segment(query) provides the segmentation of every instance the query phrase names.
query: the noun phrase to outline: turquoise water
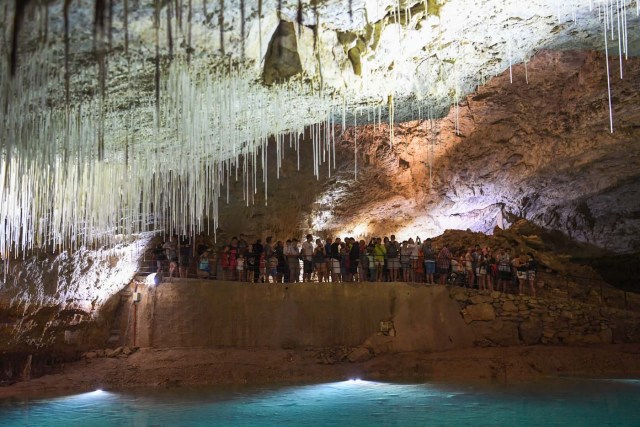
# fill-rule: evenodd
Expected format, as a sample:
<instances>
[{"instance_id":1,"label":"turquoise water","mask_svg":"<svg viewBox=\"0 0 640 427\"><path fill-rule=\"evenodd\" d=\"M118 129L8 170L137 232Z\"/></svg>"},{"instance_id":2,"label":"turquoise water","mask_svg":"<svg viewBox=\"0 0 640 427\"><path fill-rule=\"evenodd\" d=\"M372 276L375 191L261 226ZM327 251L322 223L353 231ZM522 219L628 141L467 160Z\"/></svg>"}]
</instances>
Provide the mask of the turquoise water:
<instances>
[{"instance_id":1,"label":"turquoise water","mask_svg":"<svg viewBox=\"0 0 640 427\"><path fill-rule=\"evenodd\" d=\"M25 402L0 401L0 426L303 426L450 426L462 425L511 426L640 426L640 380L566 380L560 379L527 386L492 387L431 384L391 384L356 380L336 383L234 391L179 389L133 393L100 391L58 398Z\"/></svg>"}]
</instances>

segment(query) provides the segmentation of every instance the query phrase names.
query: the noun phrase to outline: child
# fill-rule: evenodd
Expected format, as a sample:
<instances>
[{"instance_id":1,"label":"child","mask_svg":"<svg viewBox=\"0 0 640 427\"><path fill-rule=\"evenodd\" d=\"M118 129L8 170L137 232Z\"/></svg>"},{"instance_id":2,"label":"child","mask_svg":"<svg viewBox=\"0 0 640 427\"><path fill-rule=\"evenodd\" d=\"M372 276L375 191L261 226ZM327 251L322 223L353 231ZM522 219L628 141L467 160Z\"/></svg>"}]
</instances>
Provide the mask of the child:
<instances>
[{"instance_id":1,"label":"child","mask_svg":"<svg viewBox=\"0 0 640 427\"><path fill-rule=\"evenodd\" d=\"M247 252L247 257L245 261L246 263L246 276L247 282L252 283L254 282L255 278L256 257L253 251L253 246L249 244Z\"/></svg>"},{"instance_id":2,"label":"child","mask_svg":"<svg viewBox=\"0 0 640 427\"><path fill-rule=\"evenodd\" d=\"M268 283L267 277L267 273L266 258L265 252L261 252L259 262L260 275L259 280L262 283Z\"/></svg>"},{"instance_id":3,"label":"child","mask_svg":"<svg viewBox=\"0 0 640 427\"><path fill-rule=\"evenodd\" d=\"M200 257L199 260L197 273L198 277L203 277L208 279L211 278L211 271L210 264L209 255L208 251L204 251Z\"/></svg>"},{"instance_id":4,"label":"child","mask_svg":"<svg viewBox=\"0 0 640 427\"><path fill-rule=\"evenodd\" d=\"M239 254L236 260L237 280L241 282L244 282L244 273L245 259L243 254Z\"/></svg>"},{"instance_id":5,"label":"child","mask_svg":"<svg viewBox=\"0 0 640 427\"><path fill-rule=\"evenodd\" d=\"M269 257L268 262L268 268L269 276L273 278L273 283L277 283L278 273L277 269L278 263L278 259L275 254L275 252Z\"/></svg>"},{"instance_id":6,"label":"child","mask_svg":"<svg viewBox=\"0 0 640 427\"><path fill-rule=\"evenodd\" d=\"M228 246L224 246L223 251L221 254L222 279L223 280L228 280L228 274L230 266L229 259L229 246L227 245Z\"/></svg>"}]
</instances>

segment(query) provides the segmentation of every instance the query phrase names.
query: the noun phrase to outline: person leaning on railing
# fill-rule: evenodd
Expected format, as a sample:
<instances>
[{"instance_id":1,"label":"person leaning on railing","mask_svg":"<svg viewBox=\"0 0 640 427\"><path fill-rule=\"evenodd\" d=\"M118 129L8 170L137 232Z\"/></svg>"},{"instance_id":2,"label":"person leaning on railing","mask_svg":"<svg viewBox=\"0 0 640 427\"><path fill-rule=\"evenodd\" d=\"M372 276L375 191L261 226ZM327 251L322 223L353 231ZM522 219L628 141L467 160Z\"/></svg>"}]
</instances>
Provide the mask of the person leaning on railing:
<instances>
[{"instance_id":1,"label":"person leaning on railing","mask_svg":"<svg viewBox=\"0 0 640 427\"><path fill-rule=\"evenodd\" d=\"M422 245L422 250L424 259L425 279L428 284L435 284L434 276L436 271L436 253L432 245L432 240L428 237Z\"/></svg>"},{"instance_id":2,"label":"person leaning on railing","mask_svg":"<svg viewBox=\"0 0 640 427\"><path fill-rule=\"evenodd\" d=\"M374 254L374 260L376 268L376 281L380 282L384 281L384 267L385 259L387 252L386 248L382 243L381 238L377 238L376 241L373 252Z\"/></svg>"},{"instance_id":3,"label":"person leaning on railing","mask_svg":"<svg viewBox=\"0 0 640 427\"><path fill-rule=\"evenodd\" d=\"M440 251L437 257L436 261L439 278L439 283L444 286L451 266L451 261L453 257L452 253L450 251L445 244Z\"/></svg>"}]
</instances>

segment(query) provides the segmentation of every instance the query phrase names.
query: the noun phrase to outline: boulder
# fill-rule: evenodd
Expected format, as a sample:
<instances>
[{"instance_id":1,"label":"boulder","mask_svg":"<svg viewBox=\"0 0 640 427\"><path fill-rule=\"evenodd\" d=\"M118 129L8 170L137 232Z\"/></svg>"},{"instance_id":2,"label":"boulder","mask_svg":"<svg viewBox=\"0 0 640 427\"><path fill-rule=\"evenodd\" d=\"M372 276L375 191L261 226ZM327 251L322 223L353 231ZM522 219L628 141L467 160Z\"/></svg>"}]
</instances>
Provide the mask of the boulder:
<instances>
[{"instance_id":1,"label":"boulder","mask_svg":"<svg viewBox=\"0 0 640 427\"><path fill-rule=\"evenodd\" d=\"M477 294L479 295L475 295L470 298L471 303L476 304L485 303L489 303L493 302L493 298L491 296L487 295L483 295Z\"/></svg>"},{"instance_id":2,"label":"boulder","mask_svg":"<svg viewBox=\"0 0 640 427\"><path fill-rule=\"evenodd\" d=\"M371 351L375 355L393 352L393 345L396 338L381 334L375 334L368 338L363 345Z\"/></svg>"},{"instance_id":3,"label":"boulder","mask_svg":"<svg viewBox=\"0 0 640 427\"><path fill-rule=\"evenodd\" d=\"M528 345L534 345L539 343L542 336L542 321L537 318L529 318L520 323L518 327L519 335L521 341Z\"/></svg>"},{"instance_id":4,"label":"boulder","mask_svg":"<svg viewBox=\"0 0 640 427\"><path fill-rule=\"evenodd\" d=\"M355 348L349 353L347 357L350 362L355 363L363 362L368 360L372 358L373 356L369 349L361 346Z\"/></svg>"},{"instance_id":5,"label":"boulder","mask_svg":"<svg viewBox=\"0 0 640 427\"><path fill-rule=\"evenodd\" d=\"M122 354L123 348L124 347L119 347L115 349L106 350L105 354L107 358L108 357L116 357L121 354Z\"/></svg>"},{"instance_id":6,"label":"boulder","mask_svg":"<svg viewBox=\"0 0 640 427\"><path fill-rule=\"evenodd\" d=\"M465 301L469 298L468 294L467 289L455 286L450 288L450 296L457 301Z\"/></svg>"},{"instance_id":7,"label":"boulder","mask_svg":"<svg viewBox=\"0 0 640 427\"><path fill-rule=\"evenodd\" d=\"M520 341L518 328L515 322L498 320L491 322L487 321L479 322L473 322L471 325L474 332L479 340L486 340L497 346L512 346L519 345Z\"/></svg>"},{"instance_id":8,"label":"boulder","mask_svg":"<svg viewBox=\"0 0 640 427\"><path fill-rule=\"evenodd\" d=\"M487 321L494 320L496 316L495 311L491 304L485 303L470 305L464 309L465 317L465 322L468 318L470 321Z\"/></svg>"},{"instance_id":9,"label":"boulder","mask_svg":"<svg viewBox=\"0 0 640 427\"><path fill-rule=\"evenodd\" d=\"M518 307L512 301L508 300L504 302L502 306L502 309L507 312L514 312L518 311Z\"/></svg>"}]
</instances>

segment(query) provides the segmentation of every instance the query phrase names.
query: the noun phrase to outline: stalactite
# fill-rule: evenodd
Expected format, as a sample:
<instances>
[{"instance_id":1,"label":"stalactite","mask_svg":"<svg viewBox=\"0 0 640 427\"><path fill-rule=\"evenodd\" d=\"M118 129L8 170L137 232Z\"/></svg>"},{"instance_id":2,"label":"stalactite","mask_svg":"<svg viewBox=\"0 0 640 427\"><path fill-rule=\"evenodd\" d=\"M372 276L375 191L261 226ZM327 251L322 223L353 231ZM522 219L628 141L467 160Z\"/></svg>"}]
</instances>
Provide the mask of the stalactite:
<instances>
[{"instance_id":1,"label":"stalactite","mask_svg":"<svg viewBox=\"0 0 640 427\"><path fill-rule=\"evenodd\" d=\"M48 33L49 9L49 5L45 3L43 7L44 9L44 20L43 41L42 45L46 47L48 40Z\"/></svg>"},{"instance_id":2,"label":"stalactite","mask_svg":"<svg viewBox=\"0 0 640 427\"><path fill-rule=\"evenodd\" d=\"M96 49L96 44L98 33L98 31L104 33L104 14L105 10L106 0L95 0L94 9L93 37L94 49Z\"/></svg>"},{"instance_id":3,"label":"stalactite","mask_svg":"<svg viewBox=\"0 0 640 427\"><path fill-rule=\"evenodd\" d=\"M303 11L302 0L298 0L297 11L298 36L302 35L301 34L303 18Z\"/></svg>"},{"instance_id":4,"label":"stalactite","mask_svg":"<svg viewBox=\"0 0 640 427\"><path fill-rule=\"evenodd\" d=\"M311 3L315 17L314 44L320 88L299 82L267 89L255 85L250 75L234 67L198 74L182 61L175 60L162 71L159 39L161 6L167 5L167 44L172 55L172 36L186 41L188 57L192 51L190 34L185 37L181 21L182 0L156 0L154 18L155 42L155 105L153 92L140 100L140 116L149 115L157 126L150 132L146 118L118 111L103 102L109 94L106 63L102 71L98 58L100 97L86 102L72 99L70 92L69 12L71 0L63 2L65 21L65 109L44 109L51 92L45 88L39 92L16 88L26 82L40 88L56 70L37 70L38 64L47 63L54 56L49 52L36 52L37 60L21 60L15 83L2 82L4 92L23 97L18 105L7 103L8 95L1 94L5 111L0 124L0 142L3 155L0 165L0 179L4 186L0 197L1 251L19 247L23 249L51 243L60 248L74 248L89 242L106 242L115 230L126 233L142 230L141 219L153 216L155 225L185 234L204 229L204 211L211 213L214 230L217 225L218 198L229 192L228 180L241 179L247 204L259 190L258 168L262 166L265 200L268 195L268 140L276 145L276 167L281 168L286 140L295 146L299 162L299 146L310 141L313 148L314 173L318 179L324 166L330 174L337 163L336 140L345 132L347 104L353 114L354 160L354 178L358 176L357 103L346 93L342 100L323 93L321 30L316 1ZM620 9L611 1L597 4L605 15L602 23L606 44L616 23L620 55L627 54L626 3L619 0ZM383 114L388 112L390 144L394 143L395 99L400 93L385 89L388 110L383 111L384 97L374 109L367 109L367 118L380 126ZM96 52L104 51L106 8L99 8L99 2L112 8L113 0L96 2L94 20ZM430 137L429 178L431 184L437 125L433 121L435 107L427 107L415 101L419 119L429 116ZM456 71L450 81L455 84L456 132L459 128L458 107L465 77ZM124 48L129 70L129 0L124 0ZM221 51L224 43L224 3L222 3L219 17ZM610 125L612 131L611 83L608 79ZM241 36L244 41L244 4L241 0ZM31 116L32 105L43 106L44 113ZM336 125L341 103L343 108L343 127ZM258 1L260 47L262 4ZM132 79L127 84L126 94L135 93ZM188 3L188 25L191 32L192 13ZM410 9L403 8L405 18L411 20ZM118 49L118 34L114 29L114 47ZM400 6L396 5L396 16L400 25ZM24 153L33 153L28 161L21 157ZM108 10L109 32L113 12ZM302 92L315 92L314 96L298 95ZM130 67L144 68L141 63L132 63ZM527 63L525 59L525 77L528 83ZM134 145L135 138L146 141ZM99 156L94 154L97 140ZM304 13L299 12L299 26Z\"/></svg>"},{"instance_id":5,"label":"stalactite","mask_svg":"<svg viewBox=\"0 0 640 427\"><path fill-rule=\"evenodd\" d=\"M167 7L166 15L167 19L167 41L169 52L169 60L170 62L173 58L173 42L172 27L171 23L172 19L172 7L171 2L168 2Z\"/></svg>"},{"instance_id":6,"label":"stalactite","mask_svg":"<svg viewBox=\"0 0 640 427\"><path fill-rule=\"evenodd\" d=\"M173 0L174 2L174 8L177 24L176 33L180 32L183 36L184 35L182 22L182 0Z\"/></svg>"},{"instance_id":7,"label":"stalactite","mask_svg":"<svg viewBox=\"0 0 640 427\"><path fill-rule=\"evenodd\" d=\"M393 146L394 140L394 132L395 118L394 116L395 112L393 94L390 94L388 97L389 122L389 135L390 133L389 139L390 145Z\"/></svg>"},{"instance_id":8,"label":"stalactite","mask_svg":"<svg viewBox=\"0 0 640 427\"><path fill-rule=\"evenodd\" d=\"M263 57L262 44L262 0L258 0L258 30L259 52L259 62L262 62Z\"/></svg>"},{"instance_id":9,"label":"stalactite","mask_svg":"<svg viewBox=\"0 0 640 427\"><path fill-rule=\"evenodd\" d=\"M12 33L10 60L10 73L11 77L14 77L17 69L18 53L18 43L19 35L23 22L26 9L32 0L15 0L14 15L14 19Z\"/></svg>"},{"instance_id":10,"label":"stalactite","mask_svg":"<svg viewBox=\"0 0 640 427\"><path fill-rule=\"evenodd\" d=\"M608 97L609 114L610 128L610 132L613 133L613 118L611 96L611 87L610 80L609 61L608 53L607 30L607 10L605 6L605 17L603 25L604 33L605 50L606 70L607 81Z\"/></svg>"},{"instance_id":11,"label":"stalactite","mask_svg":"<svg viewBox=\"0 0 640 427\"><path fill-rule=\"evenodd\" d=\"M64 24L64 75L65 97L65 105L69 106L70 102L70 86L69 51L69 46L70 42L69 37L69 24L68 13L70 4L72 0L65 0L63 8Z\"/></svg>"},{"instance_id":12,"label":"stalactite","mask_svg":"<svg viewBox=\"0 0 640 427\"><path fill-rule=\"evenodd\" d=\"M160 16L160 0L155 0L154 24L155 46L155 71L154 80L155 94L156 116L156 128L160 128L160 55L159 38Z\"/></svg>"},{"instance_id":13,"label":"stalactite","mask_svg":"<svg viewBox=\"0 0 640 427\"><path fill-rule=\"evenodd\" d=\"M219 33L220 51L223 56L225 54L224 39L224 11L225 9L224 0L220 0L220 7L218 20L219 28Z\"/></svg>"},{"instance_id":14,"label":"stalactite","mask_svg":"<svg viewBox=\"0 0 640 427\"><path fill-rule=\"evenodd\" d=\"M192 49L192 44L191 46L192 40L192 0L188 0L188 6L187 4L188 9L187 24L187 64L190 64Z\"/></svg>"},{"instance_id":15,"label":"stalactite","mask_svg":"<svg viewBox=\"0 0 640 427\"><path fill-rule=\"evenodd\" d=\"M108 10L107 8L108 14L108 50L110 51L112 50L113 34L113 0L108 0Z\"/></svg>"},{"instance_id":16,"label":"stalactite","mask_svg":"<svg viewBox=\"0 0 640 427\"><path fill-rule=\"evenodd\" d=\"M245 7L244 0L240 0L240 10L241 32L241 57L244 61L245 55L245 37L246 39L245 30Z\"/></svg>"},{"instance_id":17,"label":"stalactite","mask_svg":"<svg viewBox=\"0 0 640 427\"><path fill-rule=\"evenodd\" d=\"M124 17L123 21L124 33L124 51L127 58L127 62L129 62L129 30L128 26L129 16L129 0L124 0L123 5L123 11Z\"/></svg>"}]
</instances>

